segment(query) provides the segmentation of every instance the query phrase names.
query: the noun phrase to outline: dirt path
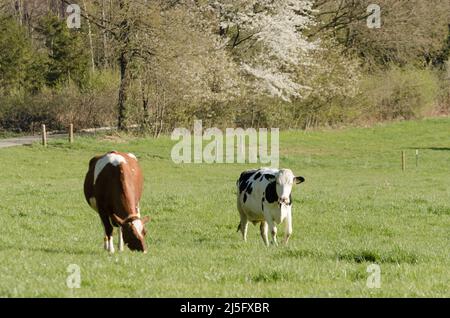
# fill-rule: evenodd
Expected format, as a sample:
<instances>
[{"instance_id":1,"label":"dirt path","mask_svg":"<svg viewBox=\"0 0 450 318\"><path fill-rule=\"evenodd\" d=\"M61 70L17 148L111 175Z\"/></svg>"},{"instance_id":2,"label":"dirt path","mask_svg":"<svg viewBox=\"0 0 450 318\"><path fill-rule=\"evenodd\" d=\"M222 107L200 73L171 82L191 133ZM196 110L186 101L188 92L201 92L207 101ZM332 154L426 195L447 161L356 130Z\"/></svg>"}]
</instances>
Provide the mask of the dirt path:
<instances>
[{"instance_id":1,"label":"dirt path","mask_svg":"<svg viewBox=\"0 0 450 318\"><path fill-rule=\"evenodd\" d=\"M3 148L24 145L30 145L35 142L40 142L42 138L41 135L36 135L32 136L26 136L11 138L0 139L0 149ZM94 128L81 129L80 131L77 131L77 134L88 135L96 134L98 132L103 132L112 131L116 130L116 127L98 127ZM53 132L47 133L47 139L62 138L68 138L68 134L63 133L59 133L55 131ZM140 127L135 124L130 126L129 124L128 129L134 129Z\"/></svg>"},{"instance_id":2,"label":"dirt path","mask_svg":"<svg viewBox=\"0 0 450 318\"><path fill-rule=\"evenodd\" d=\"M34 135L36 136L26 136L11 138L4 139L0 139L0 148L4 148L9 147L24 145L29 145L35 142L41 141L42 136L38 135ZM67 134L49 134L47 137L48 139L57 138L67 137Z\"/></svg>"}]
</instances>

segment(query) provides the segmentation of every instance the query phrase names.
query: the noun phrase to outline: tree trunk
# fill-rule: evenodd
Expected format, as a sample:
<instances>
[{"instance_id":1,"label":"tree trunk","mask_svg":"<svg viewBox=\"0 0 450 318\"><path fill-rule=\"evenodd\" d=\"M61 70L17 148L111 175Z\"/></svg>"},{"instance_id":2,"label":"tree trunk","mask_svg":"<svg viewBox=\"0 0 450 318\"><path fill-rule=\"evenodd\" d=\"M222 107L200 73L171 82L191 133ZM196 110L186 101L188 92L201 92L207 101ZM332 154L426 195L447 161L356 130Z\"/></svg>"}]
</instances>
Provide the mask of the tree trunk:
<instances>
[{"instance_id":1,"label":"tree trunk","mask_svg":"<svg viewBox=\"0 0 450 318\"><path fill-rule=\"evenodd\" d=\"M23 23L23 5L22 0L19 0L18 2L17 0L15 4L18 18L18 20L19 24L22 25Z\"/></svg>"},{"instance_id":2,"label":"tree trunk","mask_svg":"<svg viewBox=\"0 0 450 318\"><path fill-rule=\"evenodd\" d=\"M143 110L144 113L143 118L144 116L143 122L143 126L144 130L148 130L150 125L150 121L149 104L149 100L148 96L145 91L145 88L142 82L142 80L140 80L141 94Z\"/></svg>"},{"instance_id":3,"label":"tree trunk","mask_svg":"<svg viewBox=\"0 0 450 318\"><path fill-rule=\"evenodd\" d=\"M124 131L122 130L126 130L127 108L126 104L128 95L128 90L130 82L130 76L128 66L129 62L125 52L122 52L119 59L120 73L120 82L118 102L118 129Z\"/></svg>"},{"instance_id":4,"label":"tree trunk","mask_svg":"<svg viewBox=\"0 0 450 318\"><path fill-rule=\"evenodd\" d=\"M164 118L166 106L166 98L165 91L163 91L163 102L161 111L160 116L160 122L158 134L157 133L157 138L159 137L163 130Z\"/></svg>"},{"instance_id":5,"label":"tree trunk","mask_svg":"<svg viewBox=\"0 0 450 318\"><path fill-rule=\"evenodd\" d=\"M103 42L103 68L106 69L109 65L108 49L107 44L106 18L105 9L105 0L102 0L102 22L103 28L102 32Z\"/></svg>"},{"instance_id":6,"label":"tree trunk","mask_svg":"<svg viewBox=\"0 0 450 318\"><path fill-rule=\"evenodd\" d=\"M91 57L91 61L92 73L95 73L95 63L94 52L92 35L91 26L89 19L89 17L87 20L88 30L88 34L90 49ZM87 1L83 0L83 5L86 16L88 17L88 10L87 12L86 2Z\"/></svg>"},{"instance_id":7,"label":"tree trunk","mask_svg":"<svg viewBox=\"0 0 450 318\"><path fill-rule=\"evenodd\" d=\"M159 91L160 85L160 81L157 79L155 83L155 111L153 125L153 135L155 139L157 137L158 129L158 120L160 112L161 103L160 102L160 95Z\"/></svg>"},{"instance_id":8,"label":"tree trunk","mask_svg":"<svg viewBox=\"0 0 450 318\"><path fill-rule=\"evenodd\" d=\"M120 73L120 83L118 101L118 130L126 130L127 112L127 105L128 91L131 79L130 77L129 64L130 60L128 55L129 49L129 41L130 29L127 13L128 2L123 0L119 0L119 9L123 15L122 19L120 23L120 29L118 38L122 46L120 53L119 61Z\"/></svg>"}]
</instances>

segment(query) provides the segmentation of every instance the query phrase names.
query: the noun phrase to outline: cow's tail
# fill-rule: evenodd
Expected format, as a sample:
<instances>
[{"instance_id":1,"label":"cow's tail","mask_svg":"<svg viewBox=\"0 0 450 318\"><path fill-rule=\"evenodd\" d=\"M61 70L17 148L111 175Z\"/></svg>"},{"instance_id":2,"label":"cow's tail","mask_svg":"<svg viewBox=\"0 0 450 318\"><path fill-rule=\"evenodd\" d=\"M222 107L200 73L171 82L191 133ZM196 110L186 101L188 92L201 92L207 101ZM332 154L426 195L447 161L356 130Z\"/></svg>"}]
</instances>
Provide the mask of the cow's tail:
<instances>
[{"instance_id":1,"label":"cow's tail","mask_svg":"<svg viewBox=\"0 0 450 318\"><path fill-rule=\"evenodd\" d=\"M236 233L237 231L238 233L241 229L241 223L239 223L237 229Z\"/></svg>"}]
</instances>

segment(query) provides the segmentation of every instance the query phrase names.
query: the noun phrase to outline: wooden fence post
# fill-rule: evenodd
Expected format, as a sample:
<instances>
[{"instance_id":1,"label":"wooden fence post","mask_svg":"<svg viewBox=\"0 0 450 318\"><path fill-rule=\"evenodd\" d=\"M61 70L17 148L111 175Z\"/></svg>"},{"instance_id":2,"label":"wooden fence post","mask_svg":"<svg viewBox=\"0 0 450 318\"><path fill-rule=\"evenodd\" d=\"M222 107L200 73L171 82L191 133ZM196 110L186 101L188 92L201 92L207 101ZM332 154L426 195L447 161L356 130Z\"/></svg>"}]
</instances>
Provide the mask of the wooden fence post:
<instances>
[{"instance_id":1,"label":"wooden fence post","mask_svg":"<svg viewBox=\"0 0 450 318\"><path fill-rule=\"evenodd\" d=\"M42 143L45 148L47 145L47 140L46 127L44 123L42 126Z\"/></svg>"},{"instance_id":2,"label":"wooden fence post","mask_svg":"<svg viewBox=\"0 0 450 318\"><path fill-rule=\"evenodd\" d=\"M416 149L416 167L418 167L419 155L419 151L420 150Z\"/></svg>"},{"instance_id":3,"label":"wooden fence post","mask_svg":"<svg viewBox=\"0 0 450 318\"><path fill-rule=\"evenodd\" d=\"M74 142L73 128L73 124L71 123L69 126L69 142L72 143Z\"/></svg>"}]
</instances>

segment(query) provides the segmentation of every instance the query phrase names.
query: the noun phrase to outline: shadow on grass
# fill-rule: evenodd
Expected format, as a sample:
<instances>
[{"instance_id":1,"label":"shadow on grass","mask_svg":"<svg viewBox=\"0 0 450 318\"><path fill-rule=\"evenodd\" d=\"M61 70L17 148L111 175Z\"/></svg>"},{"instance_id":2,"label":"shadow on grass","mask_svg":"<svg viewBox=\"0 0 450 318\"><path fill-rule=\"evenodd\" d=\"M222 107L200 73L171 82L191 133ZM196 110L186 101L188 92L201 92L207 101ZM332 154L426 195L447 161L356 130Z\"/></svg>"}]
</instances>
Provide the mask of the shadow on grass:
<instances>
[{"instance_id":1,"label":"shadow on grass","mask_svg":"<svg viewBox=\"0 0 450 318\"><path fill-rule=\"evenodd\" d=\"M332 256L330 255L326 255L322 252L317 250L305 249L288 249L281 252L283 256L291 257L296 258L305 258L309 257L316 258L327 258Z\"/></svg>"},{"instance_id":2,"label":"shadow on grass","mask_svg":"<svg viewBox=\"0 0 450 318\"><path fill-rule=\"evenodd\" d=\"M77 255L97 255L102 253L100 252L105 252L105 254L109 254L107 252L101 249L99 249L99 251L90 250L72 249L60 249L45 247L33 247L13 246L1 246L0 250L14 250L19 251L38 252L42 252L50 254L54 254Z\"/></svg>"},{"instance_id":3,"label":"shadow on grass","mask_svg":"<svg viewBox=\"0 0 450 318\"><path fill-rule=\"evenodd\" d=\"M292 279L292 274L276 270L273 270L269 272L261 272L255 275L253 275L249 277L250 281L258 283L270 283L282 281L291 281Z\"/></svg>"},{"instance_id":4,"label":"shadow on grass","mask_svg":"<svg viewBox=\"0 0 450 318\"><path fill-rule=\"evenodd\" d=\"M425 150L442 151L450 151L450 147L410 147L407 149L412 149Z\"/></svg>"},{"instance_id":5,"label":"shadow on grass","mask_svg":"<svg viewBox=\"0 0 450 318\"><path fill-rule=\"evenodd\" d=\"M369 250L356 250L354 251L349 251L337 253L336 256L339 260L342 260L359 263L369 262L374 263L388 263L401 264L399 263L415 264L419 261L417 255L401 250L381 252Z\"/></svg>"},{"instance_id":6,"label":"shadow on grass","mask_svg":"<svg viewBox=\"0 0 450 318\"><path fill-rule=\"evenodd\" d=\"M412 253L402 250L378 251L363 249L352 250L326 253L317 250L299 249L290 249L285 251L281 252L281 256L287 257L300 258L332 259L336 259L350 262L361 263L369 262L372 263L388 263L399 264L401 263L414 264L418 263L419 257Z\"/></svg>"}]
</instances>

